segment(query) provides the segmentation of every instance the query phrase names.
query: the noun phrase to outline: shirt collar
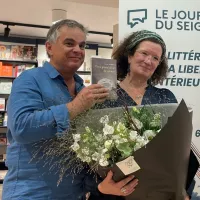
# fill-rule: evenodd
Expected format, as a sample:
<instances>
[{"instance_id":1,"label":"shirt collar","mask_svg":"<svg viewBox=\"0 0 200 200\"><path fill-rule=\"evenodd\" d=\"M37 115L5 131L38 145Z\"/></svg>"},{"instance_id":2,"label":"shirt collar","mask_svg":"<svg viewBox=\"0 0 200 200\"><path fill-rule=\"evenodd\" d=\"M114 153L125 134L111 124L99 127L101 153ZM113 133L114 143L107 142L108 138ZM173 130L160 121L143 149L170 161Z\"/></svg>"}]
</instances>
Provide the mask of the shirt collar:
<instances>
[{"instance_id":1,"label":"shirt collar","mask_svg":"<svg viewBox=\"0 0 200 200\"><path fill-rule=\"evenodd\" d=\"M60 74L50 63L46 61L43 66L48 74L50 78L54 79L58 77L58 76L62 77ZM75 81L81 84L82 86L83 82L83 79L77 74L75 74L74 77Z\"/></svg>"},{"instance_id":2,"label":"shirt collar","mask_svg":"<svg viewBox=\"0 0 200 200\"><path fill-rule=\"evenodd\" d=\"M57 78L60 74L50 63L46 61L43 66L48 74L50 78L55 79L53 78Z\"/></svg>"}]
</instances>

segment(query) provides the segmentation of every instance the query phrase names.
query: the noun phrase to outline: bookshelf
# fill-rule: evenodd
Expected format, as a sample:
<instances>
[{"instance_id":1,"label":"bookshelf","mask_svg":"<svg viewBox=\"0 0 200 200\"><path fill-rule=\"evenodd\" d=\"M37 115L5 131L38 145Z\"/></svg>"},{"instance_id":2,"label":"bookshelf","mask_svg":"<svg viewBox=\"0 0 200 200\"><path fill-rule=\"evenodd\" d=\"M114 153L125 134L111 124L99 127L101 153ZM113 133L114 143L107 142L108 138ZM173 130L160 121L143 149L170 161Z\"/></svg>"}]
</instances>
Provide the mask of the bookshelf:
<instances>
[{"instance_id":1,"label":"bookshelf","mask_svg":"<svg viewBox=\"0 0 200 200\"><path fill-rule=\"evenodd\" d=\"M39 63L37 61L25 60L10 60L0 59L0 62L7 63L15 65L24 64L29 64L36 65Z\"/></svg>"},{"instance_id":2,"label":"bookshelf","mask_svg":"<svg viewBox=\"0 0 200 200\"><path fill-rule=\"evenodd\" d=\"M32 68L38 67L37 54L37 46L20 45L14 44L1 44L0 42L0 184L4 183L3 182L4 177L7 171L7 167L5 166L6 152L7 147L9 144L6 136L7 130L7 104L8 100L11 90L13 82L23 71L28 70Z\"/></svg>"}]
</instances>

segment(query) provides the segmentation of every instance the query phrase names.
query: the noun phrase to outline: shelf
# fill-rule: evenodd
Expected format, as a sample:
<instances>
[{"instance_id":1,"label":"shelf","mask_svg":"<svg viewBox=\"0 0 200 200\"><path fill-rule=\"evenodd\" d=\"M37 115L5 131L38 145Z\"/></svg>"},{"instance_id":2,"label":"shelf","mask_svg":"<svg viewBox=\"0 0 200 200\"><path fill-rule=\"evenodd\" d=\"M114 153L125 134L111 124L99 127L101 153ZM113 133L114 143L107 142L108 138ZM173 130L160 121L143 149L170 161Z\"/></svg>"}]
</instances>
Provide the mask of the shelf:
<instances>
[{"instance_id":1,"label":"shelf","mask_svg":"<svg viewBox=\"0 0 200 200\"><path fill-rule=\"evenodd\" d=\"M0 60L0 62L8 63L19 64L33 64L37 65L39 63L37 61L23 60L19 61L21 60Z\"/></svg>"},{"instance_id":2,"label":"shelf","mask_svg":"<svg viewBox=\"0 0 200 200\"><path fill-rule=\"evenodd\" d=\"M0 97L5 96L6 98L11 94L1 94L0 92Z\"/></svg>"},{"instance_id":3,"label":"shelf","mask_svg":"<svg viewBox=\"0 0 200 200\"><path fill-rule=\"evenodd\" d=\"M5 110L0 110L0 113L7 113L7 111Z\"/></svg>"},{"instance_id":4,"label":"shelf","mask_svg":"<svg viewBox=\"0 0 200 200\"><path fill-rule=\"evenodd\" d=\"M17 77L12 77L0 76L0 79L12 79L12 80L16 78Z\"/></svg>"},{"instance_id":5,"label":"shelf","mask_svg":"<svg viewBox=\"0 0 200 200\"><path fill-rule=\"evenodd\" d=\"M7 128L7 126L0 126L0 128Z\"/></svg>"},{"instance_id":6,"label":"shelf","mask_svg":"<svg viewBox=\"0 0 200 200\"><path fill-rule=\"evenodd\" d=\"M75 73L82 75L90 75L91 73L91 71L78 71Z\"/></svg>"}]
</instances>

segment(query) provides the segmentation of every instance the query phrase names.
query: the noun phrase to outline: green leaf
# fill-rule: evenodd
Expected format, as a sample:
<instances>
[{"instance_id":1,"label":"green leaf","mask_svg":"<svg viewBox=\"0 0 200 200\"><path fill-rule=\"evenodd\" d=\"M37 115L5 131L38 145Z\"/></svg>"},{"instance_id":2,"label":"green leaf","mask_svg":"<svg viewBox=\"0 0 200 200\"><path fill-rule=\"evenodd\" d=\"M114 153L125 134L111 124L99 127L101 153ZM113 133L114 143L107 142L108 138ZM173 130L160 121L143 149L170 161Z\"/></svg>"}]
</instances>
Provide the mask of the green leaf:
<instances>
[{"instance_id":1,"label":"green leaf","mask_svg":"<svg viewBox=\"0 0 200 200\"><path fill-rule=\"evenodd\" d=\"M122 143L118 145L117 144L117 149L121 152L123 152L121 153L125 156L128 156L132 153L133 149L131 148L129 143L127 141L126 143Z\"/></svg>"}]
</instances>

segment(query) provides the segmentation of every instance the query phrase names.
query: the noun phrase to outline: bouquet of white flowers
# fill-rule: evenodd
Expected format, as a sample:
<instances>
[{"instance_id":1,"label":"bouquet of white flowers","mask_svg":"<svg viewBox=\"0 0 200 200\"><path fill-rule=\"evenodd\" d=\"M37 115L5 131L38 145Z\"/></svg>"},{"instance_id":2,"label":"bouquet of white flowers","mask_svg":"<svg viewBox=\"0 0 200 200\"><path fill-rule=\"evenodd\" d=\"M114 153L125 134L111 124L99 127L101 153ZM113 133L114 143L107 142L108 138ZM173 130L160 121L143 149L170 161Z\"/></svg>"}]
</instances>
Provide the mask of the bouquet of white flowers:
<instances>
[{"instance_id":1,"label":"bouquet of white flowers","mask_svg":"<svg viewBox=\"0 0 200 200\"><path fill-rule=\"evenodd\" d=\"M60 178L58 184L70 169L71 174L77 174L84 168L89 166L90 170L98 173L100 176L105 177L110 168L113 172L113 180L118 181L132 173L138 178L140 183L135 191L124 199L130 200L134 199L139 200L149 199L147 200L183 200L185 195L185 188L190 150L192 130L192 116L183 100L180 104L173 104L147 105L139 107L109 108L97 110L91 110L77 118L71 128L67 133L47 141L43 141L43 145L39 144L34 157L38 159L38 155L42 152L42 160L50 165L52 169L57 169Z\"/></svg>"},{"instance_id":2,"label":"bouquet of white flowers","mask_svg":"<svg viewBox=\"0 0 200 200\"><path fill-rule=\"evenodd\" d=\"M135 191L124 199L131 200L133 199L142 200L146 199L151 200L167 200L171 199L176 200L183 200L185 195L185 183L186 183L192 132L192 115L183 100L180 104L173 104L147 105L139 107L121 108L110 108L99 110L94 110L77 120L76 133L74 136L74 144L70 147L78 159L86 163L101 176L104 178L110 169L114 172L113 180L118 181L132 173L138 178L140 183Z\"/></svg>"},{"instance_id":3,"label":"bouquet of white flowers","mask_svg":"<svg viewBox=\"0 0 200 200\"><path fill-rule=\"evenodd\" d=\"M104 167L107 166L111 166L116 163L130 156L132 156L133 152L146 145L149 141L153 139L160 130L161 128L161 113L154 113L153 110L148 108L144 106L145 107L133 107L125 111L118 108L118 112L122 112L120 119L118 113L117 120L113 119L113 116L105 115L99 118L95 123L99 125L92 128L89 125L85 126L85 130L82 131L78 130L79 133L73 134L74 143L71 145L71 149L75 152L77 158L86 163L94 170L98 169L99 165ZM88 115L92 115L90 112Z\"/></svg>"}]
</instances>

